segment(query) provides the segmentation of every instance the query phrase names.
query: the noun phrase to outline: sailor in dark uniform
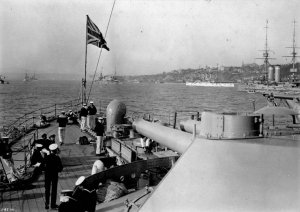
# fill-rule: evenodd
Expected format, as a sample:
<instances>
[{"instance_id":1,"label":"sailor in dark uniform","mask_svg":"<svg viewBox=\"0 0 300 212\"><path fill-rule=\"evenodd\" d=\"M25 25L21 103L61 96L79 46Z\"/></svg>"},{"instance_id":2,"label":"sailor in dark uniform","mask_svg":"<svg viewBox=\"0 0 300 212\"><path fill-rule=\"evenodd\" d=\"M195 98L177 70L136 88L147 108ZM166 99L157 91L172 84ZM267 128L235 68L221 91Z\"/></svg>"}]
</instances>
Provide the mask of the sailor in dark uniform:
<instances>
[{"instance_id":1,"label":"sailor in dark uniform","mask_svg":"<svg viewBox=\"0 0 300 212\"><path fill-rule=\"evenodd\" d=\"M49 150L49 146L51 143L49 139L47 139L47 135L46 133L42 134L41 138L42 137L43 138L35 140L32 145L34 146L39 143L40 144L42 144L42 148L48 150Z\"/></svg>"},{"instance_id":2,"label":"sailor in dark uniform","mask_svg":"<svg viewBox=\"0 0 300 212\"><path fill-rule=\"evenodd\" d=\"M93 212L96 210L97 198L96 190L95 189L89 190L82 186L83 181L85 180L85 176L80 176L82 177L79 177L75 184L75 187L72 194L70 196L66 196L62 198L62 202L59 206L59 212L70 212L68 211L77 212Z\"/></svg>"},{"instance_id":3,"label":"sailor in dark uniform","mask_svg":"<svg viewBox=\"0 0 300 212\"><path fill-rule=\"evenodd\" d=\"M31 159L31 165L35 167L39 167L43 162L44 161L44 157L42 153L40 152L42 152L42 148L43 148L42 144L37 143L35 146L35 148L32 155L30 161Z\"/></svg>"},{"instance_id":4,"label":"sailor in dark uniform","mask_svg":"<svg viewBox=\"0 0 300 212\"><path fill-rule=\"evenodd\" d=\"M37 143L34 150L30 160L31 162L31 166L34 167L33 176L31 177L35 180L38 179L40 175L42 172L44 165L44 157L45 157L43 153L42 152L42 144L38 143Z\"/></svg>"},{"instance_id":5,"label":"sailor in dark uniform","mask_svg":"<svg viewBox=\"0 0 300 212\"><path fill-rule=\"evenodd\" d=\"M50 155L46 156L45 161L45 196L46 200L45 205L45 209L49 209L50 188L51 186L51 207L52 209L56 209L59 207L56 205L57 189L58 177L58 173L62 171L63 168L60 157L57 155L57 151L58 145L56 144L51 144L49 147L50 151Z\"/></svg>"}]
</instances>

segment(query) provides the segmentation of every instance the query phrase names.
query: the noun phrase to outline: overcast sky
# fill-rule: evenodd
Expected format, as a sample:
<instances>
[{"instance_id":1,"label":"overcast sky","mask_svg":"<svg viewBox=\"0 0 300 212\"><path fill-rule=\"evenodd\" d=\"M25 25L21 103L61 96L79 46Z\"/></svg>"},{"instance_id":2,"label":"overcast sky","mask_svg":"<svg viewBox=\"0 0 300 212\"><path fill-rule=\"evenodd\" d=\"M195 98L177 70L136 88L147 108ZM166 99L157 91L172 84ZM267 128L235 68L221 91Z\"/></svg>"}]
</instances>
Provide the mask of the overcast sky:
<instances>
[{"instance_id":1,"label":"overcast sky","mask_svg":"<svg viewBox=\"0 0 300 212\"><path fill-rule=\"evenodd\" d=\"M277 59L271 62L278 64L290 62L281 56L289 55L290 51L287 47L292 45L293 19L300 23L300 0L294 0L202 0L181 0L117 0L113 12L106 39L110 51L103 50L98 69L98 75L103 68L103 74L113 74L116 67L117 75L152 74L166 72L177 69L188 68L194 68L207 65L214 66L218 64L228 66L235 65L240 66L242 62L263 64L263 60L257 60L263 53L258 51L263 49L265 44L265 29L266 19L269 20L268 36L270 49L275 52L270 55ZM111 9L113 4L113 0L64 0L29 0L25 1L9 0L2 0L0 4L0 40L1 44L0 61L0 73L11 71L23 73L27 72L46 73L74 73L74 76L80 76L84 74L86 17L87 14L105 35ZM92 45L88 45L87 71L89 76L94 73L100 49ZM298 22L296 26L296 41L300 42L300 27Z\"/></svg>"}]
</instances>

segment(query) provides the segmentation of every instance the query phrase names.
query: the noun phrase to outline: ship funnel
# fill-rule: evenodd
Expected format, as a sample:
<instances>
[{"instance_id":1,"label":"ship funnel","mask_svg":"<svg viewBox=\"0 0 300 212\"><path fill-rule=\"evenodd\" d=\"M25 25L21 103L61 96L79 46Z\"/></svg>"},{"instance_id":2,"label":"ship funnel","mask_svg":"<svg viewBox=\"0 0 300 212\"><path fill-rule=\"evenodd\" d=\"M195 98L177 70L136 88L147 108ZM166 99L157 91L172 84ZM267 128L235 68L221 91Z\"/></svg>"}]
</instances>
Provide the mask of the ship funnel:
<instances>
[{"instance_id":1,"label":"ship funnel","mask_svg":"<svg viewBox=\"0 0 300 212\"><path fill-rule=\"evenodd\" d=\"M113 126L117 124L124 124L125 122L124 118L126 114L126 107L124 103L114 99L115 100L111 101L107 107L106 112L107 130L105 131L110 132L111 132L112 125Z\"/></svg>"},{"instance_id":2,"label":"ship funnel","mask_svg":"<svg viewBox=\"0 0 300 212\"><path fill-rule=\"evenodd\" d=\"M280 82L281 81L280 74L280 66L278 65L276 66L275 67L275 82Z\"/></svg>"},{"instance_id":3,"label":"ship funnel","mask_svg":"<svg viewBox=\"0 0 300 212\"><path fill-rule=\"evenodd\" d=\"M274 81L274 70L272 66L271 65L268 69L268 81Z\"/></svg>"}]
</instances>

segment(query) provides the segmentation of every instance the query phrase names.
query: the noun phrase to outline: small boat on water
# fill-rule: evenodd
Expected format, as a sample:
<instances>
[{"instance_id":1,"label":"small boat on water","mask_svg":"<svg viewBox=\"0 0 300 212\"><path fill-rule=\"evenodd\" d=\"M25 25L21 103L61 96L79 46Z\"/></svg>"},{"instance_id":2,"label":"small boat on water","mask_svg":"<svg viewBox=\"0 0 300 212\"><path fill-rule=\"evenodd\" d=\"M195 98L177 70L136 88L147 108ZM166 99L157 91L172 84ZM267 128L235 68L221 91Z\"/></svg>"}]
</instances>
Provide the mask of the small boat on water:
<instances>
[{"instance_id":1,"label":"small boat on water","mask_svg":"<svg viewBox=\"0 0 300 212\"><path fill-rule=\"evenodd\" d=\"M25 72L25 76L23 80L25 82L35 81L38 80L35 75L35 73L31 76L30 76L26 73Z\"/></svg>"},{"instance_id":2,"label":"small boat on water","mask_svg":"<svg viewBox=\"0 0 300 212\"><path fill-rule=\"evenodd\" d=\"M6 76L0 75L0 84L9 84L9 81L6 80L5 77Z\"/></svg>"}]
</instances>

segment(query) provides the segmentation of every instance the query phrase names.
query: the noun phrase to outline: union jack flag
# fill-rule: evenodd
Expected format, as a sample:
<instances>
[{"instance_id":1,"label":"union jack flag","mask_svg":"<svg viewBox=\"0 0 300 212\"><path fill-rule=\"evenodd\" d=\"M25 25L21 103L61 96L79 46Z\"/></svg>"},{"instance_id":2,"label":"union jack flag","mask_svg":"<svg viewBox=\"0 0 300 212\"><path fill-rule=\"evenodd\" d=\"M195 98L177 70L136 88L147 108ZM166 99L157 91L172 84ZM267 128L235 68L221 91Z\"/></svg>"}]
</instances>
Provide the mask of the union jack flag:
<instances>
[{"instance_id":1,"label":"union jack flag","mask_svg":"<svg viewBox=\"0 0 300 212\"><path fill-rule=\"evenodd\" d=\"M102 34L98 28L92 21L89 17L88 15L87 17L87 44L92 44L99 47L100 48L105 48L108 52L109 50L109 49L106 44L107 44Z\"/></svg>"}]
</instances>

